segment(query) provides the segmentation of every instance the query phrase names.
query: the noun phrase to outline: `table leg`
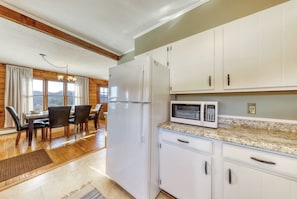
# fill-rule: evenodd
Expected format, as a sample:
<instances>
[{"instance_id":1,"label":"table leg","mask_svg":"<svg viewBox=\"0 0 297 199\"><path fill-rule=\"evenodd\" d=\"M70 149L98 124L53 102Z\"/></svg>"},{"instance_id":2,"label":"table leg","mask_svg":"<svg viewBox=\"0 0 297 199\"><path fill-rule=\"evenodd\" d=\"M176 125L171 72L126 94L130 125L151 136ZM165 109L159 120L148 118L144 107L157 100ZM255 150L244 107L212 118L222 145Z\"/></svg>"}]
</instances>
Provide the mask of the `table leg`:
<instances>
[{"instance_id":1,"label":"table leg","mask_svg":"<svg viewBox=\"0 0 297 199\"><path fill-rule=\"evenodd\" d=\"M29 138L28 145L31 146L33 134L34 127L33 123L33 119L29 119L28 122L28 128Z\"/></svg>"}]
</instances>

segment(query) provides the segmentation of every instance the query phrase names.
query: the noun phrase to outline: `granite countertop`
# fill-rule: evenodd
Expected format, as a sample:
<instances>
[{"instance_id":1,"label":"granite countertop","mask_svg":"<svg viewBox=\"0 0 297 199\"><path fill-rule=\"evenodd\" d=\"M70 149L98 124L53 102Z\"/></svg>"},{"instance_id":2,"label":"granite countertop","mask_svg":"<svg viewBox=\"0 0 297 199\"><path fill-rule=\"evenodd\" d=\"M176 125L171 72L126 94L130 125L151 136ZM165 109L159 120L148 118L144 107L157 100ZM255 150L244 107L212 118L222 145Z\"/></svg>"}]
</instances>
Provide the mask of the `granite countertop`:
<instances>
[{"instance_id":1,"label":"granite countertop","mask_svg":"<svg viewBox=\"0 0 297 199\"><path fill-rule=\"evenodd\" d=\"M183 133L190 134L223 141L248 146L264 149L272 151L279 152L291 155L297 155L297 132L292 132L277 130L253 128L242 126L238 126L227 124L223 124L219 125L219 128L215 129L184 124L177 123L171 122L165 122L160 125L159 128L171 130Z\"/></svg>"}]
</instances>

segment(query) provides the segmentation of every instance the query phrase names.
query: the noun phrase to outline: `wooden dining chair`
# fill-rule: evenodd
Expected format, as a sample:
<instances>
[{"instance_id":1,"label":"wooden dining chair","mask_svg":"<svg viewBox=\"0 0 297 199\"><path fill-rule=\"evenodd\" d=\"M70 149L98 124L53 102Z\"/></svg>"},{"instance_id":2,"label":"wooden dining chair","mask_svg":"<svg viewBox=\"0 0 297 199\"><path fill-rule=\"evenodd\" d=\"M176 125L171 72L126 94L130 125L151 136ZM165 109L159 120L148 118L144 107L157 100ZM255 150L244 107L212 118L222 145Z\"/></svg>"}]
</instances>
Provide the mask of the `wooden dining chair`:
<instances>
[{"instance_id":1,"label":"wooden dining chair","mask_svg":"<svg viewBox=\"0 0 297 199\"><path fill-rule=\"evenodd\" d=\"M50 130L49 137L50 142L52 139L52 129L55 128L64 127L64 135L68 137L69 137L69 118L70 114L71 106L56 106L54 107L48 107L48 109L49 121L45 123L47 128L46 133L46 138L48 133L48 129Z\"/></svg>"},{"instance_id":2,"label":"wooden dining chair","mask_svg":"<svg viewBox=\"0 0 297 199\"><path fill-rule=\"evenodd\" d=\"M21 133L22 131L26 131L26 137L28 137L28 133L29 127L27 123L25 124L21 124L20 119L17 113L14 108L15 107L9 106L7 106L6 109L10 114L13 119L16 129L17 133L16 142L15 140L15 145L18 145L20 139ZM33 125L35 126L33 126L35 134L36 134L38 128L41 128L42 130L42 137L44 137L44 132L45 124L42 122L34 122Z\"/></svg>"},{"instance_id":3,"label":"wooden dining chair","mask_svg":"<svg viewBox=\"0 0 297 199\"><path fill-rule=\"evenodd\" d=\"M100 112L102 108L102 104L97 104L95 108L96 110L97 111L93 114L89 116L89 120L94 120L94 127L96 131L99 127L100 129L99 121L98 123L99 119Z\"/></svg>"},{"instance_id":4,"label":"wooden dining chair","mask_svg":"<svg viewBox=\"0 0 297 199\"><path fill-rule=\"evenodd\" d=\"M74 109L74 117L69 119L69 123L74 124L75 136L75 138L78 132L79 125L84 126L85 124L85 129L84 129L88 134L88 121L91 108L91 105L76 105Z\"/></svg>"}]
</instances>

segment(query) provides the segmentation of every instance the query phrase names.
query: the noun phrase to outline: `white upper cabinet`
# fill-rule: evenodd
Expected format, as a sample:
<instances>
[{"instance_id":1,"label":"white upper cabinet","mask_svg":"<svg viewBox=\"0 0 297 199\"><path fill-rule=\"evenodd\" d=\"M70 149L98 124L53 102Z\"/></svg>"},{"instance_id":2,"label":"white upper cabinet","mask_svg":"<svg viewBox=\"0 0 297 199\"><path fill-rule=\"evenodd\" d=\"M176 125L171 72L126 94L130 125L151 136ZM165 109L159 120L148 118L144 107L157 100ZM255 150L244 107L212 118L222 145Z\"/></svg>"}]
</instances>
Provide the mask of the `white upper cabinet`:
<instances>
[{"instance_id":1,"label":"white upper cabinet","mask_svg":"<svg viewBox=\"0 0 297 199\"><path fill-rule=\"evenodd\" d=\"M281 16L281 7L275 7L244 18L234 21L223 26L224 31L223 32L223 56L224 78L224 89L255 89L269 87L275 87L282 86L282 31L281 27L282 23Z\"/></svg>"},{"instance_id":2,"label":"white upper cabinet","mask_svg":"<svg viewBox=\"0 0 297 199\"><path fill-rule=\"evenodd\" d=\"M237 92L253 91L296 90L297 86L297 1L293 0L270 8L223 25L197 34L151 51L149 53L154 59L170 68L170 82L172 94L187 93Z\"/></svg>"},{"instance_id":3,"label":"white upper cabinet","mask_svg":"<svg viewBox=\"0 0 297 199\"><path fill-rule=\"evenodd\" d=\"M282 72L282 14L282 10L280 6L274 7L259 13L259 20L260 24L259 31L259 85L261 87L277 87L282 86L283 79Z\"/></svg>"},{"instance_id":4,"label":"white upper cabinet","mask_svg":"<svg viewBox=\"0 0 297 199\"><path fill-rule=\"evenodd\" d=\"M223 44L224 52L224 59L223 57L224 65L224 83L225 89L247 88L252 88L256 86L259 80L258 71L258 64L259 40L258 33L259 21L257 16L253 16L251 17L247 17L228 24L224 26L224 46Z\"/></svg>"},{"instance_id":5,"label":"white upper cabinet","mask_svg":"<svg viewBox=\"0 0 297 199\"><path fill-rule=\"evenodd\" d=\"M172 44L172 49L170 52L170 75L171 93L195 92L199 91L210 90L214 90L214 30L212 29L205 32L200 33L182 40L176 42Z\"/></svg>"},{"instance_id":6,"label":"white upper cabinet","mask_svg":"<svg viewBox=\"0 0 297 199\"><path fill-rule=\"evenodd\" d=\"M163 46L148 52L147 54L149 55L155 60L161 64L165 66L168 66L169 68L169 64L170 60L169 59L171 47L170 45L166 46Z\"/></svg>"},{"instance_id":7,"label":"white upper cabinet","mask_svg":"<svg viewBox=\"0 0 297 199\"><path fill-rule=\"evenodd\" d=\"M284 37L283 45L284 53L283 51L284 57L284 85L287 86L296 86L297 84L297 1L289 1L288 3L284 4L283 11L283 30L284 34L283 39Z\"/></svg>"}]
</instances>

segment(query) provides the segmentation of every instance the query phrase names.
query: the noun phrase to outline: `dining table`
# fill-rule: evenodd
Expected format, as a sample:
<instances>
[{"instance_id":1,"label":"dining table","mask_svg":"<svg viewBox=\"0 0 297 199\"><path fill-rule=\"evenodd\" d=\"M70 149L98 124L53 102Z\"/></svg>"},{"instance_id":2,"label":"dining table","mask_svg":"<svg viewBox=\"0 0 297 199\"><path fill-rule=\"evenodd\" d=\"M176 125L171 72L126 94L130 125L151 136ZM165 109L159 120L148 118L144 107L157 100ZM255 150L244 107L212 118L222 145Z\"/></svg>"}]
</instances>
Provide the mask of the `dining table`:
<instances>
[{"instance_id":1,"label":"dining table","mask_svg":"<svg viewBox=\"0 0 297 199\"><path fill-rule=\"evenodd\" d=\"M25 119L28 123L28 136L29 140L28 141L28 145L31 146L32 142L34 126L34 121L40 119L44 119L48 118L48 112L47 110L45 111L36 112L32 111L28 113L24 113ZM90 114L94 114L97 110L95 109L91 109L90 112ZM72 116L74 115L74 111L71 111L70 115Z\"/></svg>"}]
</instances>

